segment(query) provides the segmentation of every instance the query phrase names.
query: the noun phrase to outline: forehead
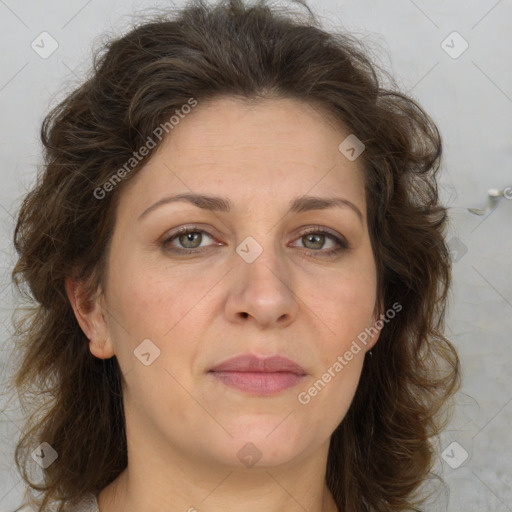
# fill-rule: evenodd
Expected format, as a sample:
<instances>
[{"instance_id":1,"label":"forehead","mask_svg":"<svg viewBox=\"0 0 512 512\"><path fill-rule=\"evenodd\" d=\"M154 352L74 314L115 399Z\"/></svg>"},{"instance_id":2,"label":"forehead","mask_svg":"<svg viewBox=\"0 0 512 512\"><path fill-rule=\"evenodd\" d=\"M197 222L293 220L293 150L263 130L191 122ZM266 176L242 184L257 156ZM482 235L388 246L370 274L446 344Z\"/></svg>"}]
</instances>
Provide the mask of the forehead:
<instances>
[{"instance_id":1,"label":"forehead","mask_svg":"<svg viewBox=\"0 0 512 512\"><path fill-rule=\"evenodd\" d=\"M314 193L343 193L364 209L364 177L361 161L350 161L337 148L350 132L340 123L336 124L321 108L293 99L267 99L259 101L247 101L229 97L200 103L175 126L146 165L130 182L121 195L141 203L158 199L164 192L210 192L224 195L239 191L241 201L271 198L288 202L288 197Z\"/></svg>"},{"instance_id":2,"label":"forehead","mask_svg":"<svg viewBox=\"0 0 512 512\"><path fill-rule=\"evenodd\" d=\"M330 153L334 152L342 139L348 135L348 131L339 122L336 126L331 117L319 106L288 98L252 101L227 97L200 104L180 124L172 133L170 144L179 156L181 147L198 150L192 155L186 155L190 159L199 161L210 156L213 152L217 153L219 158L226 154L226 149L233 151L241 150L246 155L250 156L252 152L258 153L264 148L272 149L281 148L280 154L286 154L289 158L292 147L296 158L306 157L307 161L322 160ZM267 160L277 154L269 153Z\"/></svg>"}]
</instances>

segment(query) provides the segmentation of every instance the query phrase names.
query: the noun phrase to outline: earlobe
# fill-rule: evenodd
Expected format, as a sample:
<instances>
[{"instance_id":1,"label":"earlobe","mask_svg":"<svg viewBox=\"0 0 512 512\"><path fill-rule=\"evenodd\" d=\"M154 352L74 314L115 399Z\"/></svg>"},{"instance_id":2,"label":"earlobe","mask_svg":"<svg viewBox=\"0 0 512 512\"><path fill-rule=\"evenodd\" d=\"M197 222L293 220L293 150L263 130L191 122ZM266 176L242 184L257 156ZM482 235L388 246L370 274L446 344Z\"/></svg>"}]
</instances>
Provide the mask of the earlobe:
<instances>
[{"instance_id":1,"label":"earlobe","mask_svg":"<svg viewBox=\"0 0 512 512\"><path fill-rule=\"evenodd\" d=\"M96 340L90 340L89 344L89 348L92 354L98 358L102 359L106 359L110 358L115 355L114 348L109 335L107 334L105 338Z\"/></svg>"},{"instance_id":2,"label":"earlobe","mask_svg":"<svg viewBox=\"0 0 512 512\"><path fill-rule=\"evenodd\" d=\"M114 348L109 335L108 326L101 302L101 293L98 289L93 299L88 296L83 282L67 277L65 281L65 287L67 295L78 323L89 341L89 347L92 354L99 358L105 359L112 357L115 353Z\"/></svg>"}]
</instances>

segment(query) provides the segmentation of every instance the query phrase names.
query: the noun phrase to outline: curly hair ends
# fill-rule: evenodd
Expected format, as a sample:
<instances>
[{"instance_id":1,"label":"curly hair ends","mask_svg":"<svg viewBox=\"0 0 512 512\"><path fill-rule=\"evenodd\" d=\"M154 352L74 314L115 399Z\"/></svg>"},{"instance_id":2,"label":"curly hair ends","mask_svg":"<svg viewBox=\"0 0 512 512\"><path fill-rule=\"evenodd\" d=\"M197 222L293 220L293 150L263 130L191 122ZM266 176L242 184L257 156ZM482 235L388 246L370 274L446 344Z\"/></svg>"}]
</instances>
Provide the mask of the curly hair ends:
<instances>
[{"instance_id":1,"label":"curly hair ends","mask_svg":"<svg viewBox=\"0 0 512 512\"><path fill-rule=\"evenodd\" d=\"M416 491L432 469L435 456L433 439L445 425L444 406L459 386L459 361L456 351L443 334L445 308L451 277L450 260L444 234L448 211L439 203L436 179L443 145L435 124L417 103L394 87L392 79L370 61L367 51L350 35L326 32L312 13L305 19L284 9L278 11L261 2L248 7L240 0L229 0L212 6L196 0L175 14L155 17L105 45L96 55L92 75L47 115L40 132L46 161L32 190L24 198L15 227L14 244L19 257L11 275L18 290L25 286L32 313L16 319L14 352L22 357L13 384L24 407L31 411L15 450L17 468L30 488L42 492L39 512L53 502L61 512L69 502L88 492L97 493L115 479L127 466L127 447L122 399L123 379L116 357L104 360L93 357L64 290L68 275L88 283L92 291L105 282L107 255L112 234L116 204L125 184L150 160L152 152L138 163L114 189L99 201L98 192L150 137L155 129L192 97L202 103L225 95L260 101L270 98L295 98L319 107L327 119L347 128L366 145L363 155L369 231L378 274L378 302L388 308L397 303L401 311L383 327L372 357L365 359L360 382L348 413L332 435L327 465L327 483L339 509L345 512L417 510L423 500ZM44 470L44 482L32 481L30 453L42 442L50 443L59 458Z\"/></svg>"}]
</instances>

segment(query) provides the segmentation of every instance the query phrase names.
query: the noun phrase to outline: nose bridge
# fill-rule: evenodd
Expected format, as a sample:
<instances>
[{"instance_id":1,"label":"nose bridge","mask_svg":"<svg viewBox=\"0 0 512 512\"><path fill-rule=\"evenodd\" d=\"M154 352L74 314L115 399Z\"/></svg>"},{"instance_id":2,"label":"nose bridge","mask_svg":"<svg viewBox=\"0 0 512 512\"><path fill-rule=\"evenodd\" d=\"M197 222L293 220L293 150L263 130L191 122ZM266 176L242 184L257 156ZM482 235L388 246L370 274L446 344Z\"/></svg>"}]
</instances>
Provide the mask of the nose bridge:
<instances>
[{"instance_id":1,"label":"nose bridge","mask_svg":"<svg viewBox=\"0 0 512 512\"><path fill-rule=\"evenodd\" d=\"M229 302L229 314L246 318L249 314L257 323L267 324L285 319L292 320L296 314L297 306L293 287L291 271L286 265L285 256L280 249L280 244L274 241L275 233L271 231L266 233L246 237L236 248L238 260L235 264L234 281Z\"/></svg>"},{"instance_id":2,"label":"nose bridge","mask_svg":"<svg viewBox=\"0 0 512 512\"><path fill-rule=\"evenodd\" d=\"M253 236L246 237L237 247L236 251L242 261L238 262L240 277L246 285L258 286L263 293L267 288L269 292L274 293L278 291L284 294L283 286L290 293L288 282L289 278L288 273L284 259L279 247L274 241L274 235L270 232L263 235L261 234L257 235L261 243Z\"/></svg>"}]
</instances>

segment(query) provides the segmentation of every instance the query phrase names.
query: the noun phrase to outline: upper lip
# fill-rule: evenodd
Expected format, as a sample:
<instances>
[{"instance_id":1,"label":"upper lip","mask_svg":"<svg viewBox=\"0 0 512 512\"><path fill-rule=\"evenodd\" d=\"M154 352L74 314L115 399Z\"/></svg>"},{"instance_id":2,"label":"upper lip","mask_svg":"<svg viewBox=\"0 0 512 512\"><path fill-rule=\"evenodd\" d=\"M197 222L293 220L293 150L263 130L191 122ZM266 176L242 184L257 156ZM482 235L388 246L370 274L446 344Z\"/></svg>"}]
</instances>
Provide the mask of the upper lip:
<instances>
[{"instance_id":1,"label":"upper lip","mask_svg":"<svg viewBox=\"0 0 512 512\"><path fill-rule=\"evenodd\" d=\"M302 367L293 361L285 357L281 356L260 357L250 354L246 354L231 358L212 368L209 372L262 372L267 373L284 372L288 372L300 375L305 375L306 373Z\"/></svg>"}]
</instances>

